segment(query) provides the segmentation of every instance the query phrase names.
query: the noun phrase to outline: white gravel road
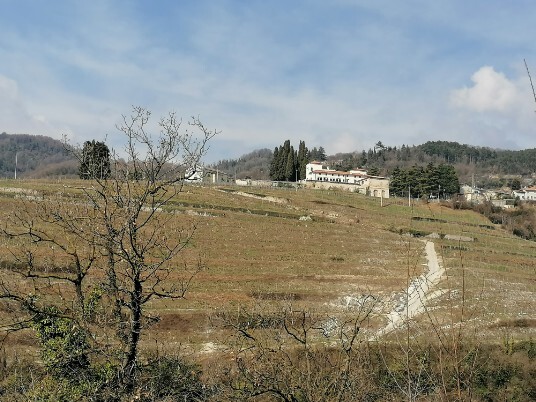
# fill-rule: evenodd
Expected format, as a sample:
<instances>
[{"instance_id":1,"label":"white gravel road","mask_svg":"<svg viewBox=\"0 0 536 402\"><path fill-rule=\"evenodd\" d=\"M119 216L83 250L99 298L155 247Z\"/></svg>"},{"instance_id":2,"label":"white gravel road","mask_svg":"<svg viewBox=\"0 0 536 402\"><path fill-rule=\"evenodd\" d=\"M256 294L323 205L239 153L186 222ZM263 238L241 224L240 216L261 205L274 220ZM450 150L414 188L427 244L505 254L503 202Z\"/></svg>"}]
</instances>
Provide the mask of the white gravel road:
<instances>
[{"instance_id":1,"label":"white gravel road","mask_svg":"<svg viewBox=\"0 0 536 402\"><path fill-rule=\"evenodd\" d=\"M408 288L402 295L391 312L387 314L388 324L376 332L369 340L376 340L385 335L402 326L406 320L410 319L424 312L426 308L426 301L438 294L433 291L433 287L439 283L445 271L437 256L434 243L430 241L426 241L425 248L428 270L427 272L412 280Z\"/></svg>"}]
</instances>

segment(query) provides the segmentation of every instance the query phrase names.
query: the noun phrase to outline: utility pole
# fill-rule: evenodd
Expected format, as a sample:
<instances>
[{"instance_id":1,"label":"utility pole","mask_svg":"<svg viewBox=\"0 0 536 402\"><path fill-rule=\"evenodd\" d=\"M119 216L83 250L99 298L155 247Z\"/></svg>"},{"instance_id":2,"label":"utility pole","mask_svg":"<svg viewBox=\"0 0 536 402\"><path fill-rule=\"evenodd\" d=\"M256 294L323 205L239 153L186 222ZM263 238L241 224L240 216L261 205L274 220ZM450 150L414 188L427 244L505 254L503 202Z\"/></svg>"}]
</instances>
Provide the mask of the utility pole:
<instances>
[{"instance_id":1,"label":"utility pole","mask_svg":"<svg viewBox=\"0 0 536 402\"><path fill-rule=\"evenodd\" d=\"M409 186L408 199L408 206L411 207L411 186Z\"/></svg>"},{"instance_id":2,"label":"utility pole","mask_svg":"<svg viewBox=\"0 0 536 402\"><path fill-rule=\"evenodd\" d=\"M14 178L15 180L17 179L17 175L18 159L18 152L16 152L15 161L15 167Z\"/></svg>"},{"instance_id":3,"label":"utility pole","mask_svg":"<svg viewBox=\"0 0 536 402\"><path fill-rule=\"evenodd\" d=\"M297 193L298 185L298 171L296 168L296 191Z\"/></svg>"}]
</instances>

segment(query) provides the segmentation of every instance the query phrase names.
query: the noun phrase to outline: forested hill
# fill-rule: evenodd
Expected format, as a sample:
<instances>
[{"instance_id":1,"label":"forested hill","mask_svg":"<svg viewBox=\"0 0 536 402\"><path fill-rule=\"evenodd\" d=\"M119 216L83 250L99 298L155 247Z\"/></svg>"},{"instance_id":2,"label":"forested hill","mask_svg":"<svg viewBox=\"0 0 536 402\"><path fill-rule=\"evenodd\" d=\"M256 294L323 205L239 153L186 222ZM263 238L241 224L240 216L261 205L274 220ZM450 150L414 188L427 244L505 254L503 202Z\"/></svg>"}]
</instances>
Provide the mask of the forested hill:
<instances>
[{"instance_id":1,"label":"forested hill","mask_svg":"<svg viewBox=\"0 0 536 402\"><path fill-rule=\"evenodd\" d=\"M389 173L395 166L404 167L426 164L430 162L437 163L444 163L453 165L462 172L469 171L476 174L499 175L529 175L536 172L536 149L531 149L516 151L495 149L484 147L479 147L447 141L430 141L420 145L393 147L387 146L379 142L374 148L367 151L335 155L330 158L342 165L359 165L378 168L384 173Z\"/></svg>"},{"instance_id":2,"label":"forested hill","mask_svg":"<svg viewBox=\"0 0 536 402\"><path fill-rule=\"evenodd\" d=\"M456 143L458 142L436 141L426 143L417 147L419 149L427 155L440 157L448 163L475 164L484 168L488 168L504 174L528 174L536 172L536 148L517 151L499 150L483 147L477 147Z\"/></svg>"},{"instance_id":3,"label":"forested hill","mask_svg":"<svg viewBox=\"0 0 536 402\"><path fill-rule=\"evenodd\" d=\"M418 146L404 147L391 151L390 155L386 155L386 159L391 161L385 165L391 167L395 163L402 161L406 164L420 164L429 162L450 164L454 166L462 182L469 183L474 179L477 185L485 187L497 187L508 183L508 177L517 176L525 179L525 184L532 184L536 170L536 149L527 149L518 151L494 149L486 147L479 147L447 141L432 141Z\"/></svg>"},{"instance_id":4,"label":"forested hill","mask_svg":"<svg viewBox=\"0 0 536 402\"><path fill-rule=\"evenodd\" d=\"M212 166L234 177L241 179L247 178L262 179L269 180L270 162L271 162L273 153L270 149L258 149L260 150L255 150L236 159L231 159L221 160Z\"/></svg>"},{"instance_id":5,"label":"forested hill","mask_svg":"<svg viewBox=\"0 0 536 402\"><path fill-rule=\"evenodd\" d=\"M14 178L15 164L17 158L17 177L37 178L44 177L76 177L78 172L78 166L75 160L67 154L61 141L46 136L22 134L6 134L5 132L0 134L0 177L5 178Z\"/></svg>"}]
</instances>

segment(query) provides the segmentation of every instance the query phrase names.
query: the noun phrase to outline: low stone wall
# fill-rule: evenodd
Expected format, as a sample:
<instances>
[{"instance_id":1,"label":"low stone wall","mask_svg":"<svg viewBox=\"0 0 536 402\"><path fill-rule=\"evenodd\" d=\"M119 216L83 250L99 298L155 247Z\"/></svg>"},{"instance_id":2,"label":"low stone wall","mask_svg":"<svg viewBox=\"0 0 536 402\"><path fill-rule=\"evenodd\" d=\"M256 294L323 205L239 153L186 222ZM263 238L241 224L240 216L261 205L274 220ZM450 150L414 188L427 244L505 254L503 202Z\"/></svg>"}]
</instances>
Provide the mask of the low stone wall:
<instances>
[{"instance_id":1,"label":"low stone wall","mask_svg":"<svg viewBox=\"0 0 536 402\"><path fill-rule=\"evenodd\" d=\"M306 187L311 188L321 189L328 190L340 190L356 192L363 194L366 194L366 188L362 186L352 184L336 183L331 182L313 181L308 181L304 183Z\"/></svg>"},{"instance_id":2,"label":"low stone wall","mask_svg":"<svg viewBox=\"0 0 536 402\"><path fill-rule=\"evenodd\" d=\"M243 179L237 179L235 182L236 185L241 186L265 187L271 187L273 186L273 182L268 180L263 180Z\"/></svg>"},{"instance_id":3,"label":"low stone wall","mask_svg":"<svg viewBox=\"0 0 536 402\"><path fill-rule=\"evenodd\" d=\"M389 198L388 181L385 185L385 180L373 179L369 179L368 183L364 185L360 185L340 183L317 181L309 181L305 182L305 186L310 188L314 188L328 190L338 190L349 191L372 196L381 197L383 192L383 198Z\"/></svg>"},{"instance_id":4,"label":"low stone wall","mask_svg":"<svg viewBox=\"0 0 536 402\"><path fill-rule=\"evenodd\" d=\"M298 187L304 187L328 190L338 190L349 191L372 196L381 197L383 191L383 198L389 198L389 181L384 179L377 179L371 178L366 181L364 185L363 185L317 181L306 181L302 180L298 183ZM238 186L263 187L285 187L294 188L297 184L293 182L275 182L267 180L237 179L235 183Z\"/></svg>"}]
</instances>

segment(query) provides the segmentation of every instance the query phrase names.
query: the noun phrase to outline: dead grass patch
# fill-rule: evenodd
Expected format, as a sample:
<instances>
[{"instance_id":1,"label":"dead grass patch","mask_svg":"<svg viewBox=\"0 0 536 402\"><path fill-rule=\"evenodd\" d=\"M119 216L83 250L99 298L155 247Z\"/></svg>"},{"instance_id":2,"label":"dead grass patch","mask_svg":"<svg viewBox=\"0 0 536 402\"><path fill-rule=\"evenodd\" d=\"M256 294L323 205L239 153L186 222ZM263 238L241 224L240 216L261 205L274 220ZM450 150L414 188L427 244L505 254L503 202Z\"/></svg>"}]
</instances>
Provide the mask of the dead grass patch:
<instances>
[{"instance_id":1,"label":"dead grass patch","mask_svg":"<svg viewBox=\"0 0 536 402\"><path fill-rule=\"evenodd\" d=\"M287 292L272 292L252 291L249 295L256 300L281 300L292 301L303 300L304 296L300 294Z\"/></svg>"},{"instance_id":2,"label":"dead grass patch","mask_svg":"<svg viewBox=\"0 0 536 402\"><path fill-rule=\"evenodd\" d=\"M207 315L203 312L166 312L160 314L159 321L151 328L156 331L180 331L186 333L190 333L203 330L208 319Z\"/></svg>"},{"instance_id":3,"label":"dead grass patch","mask_svg":"<svg viewBox=\"0 0 536 402\"><path fill-rule=\"evenodd\" d=\"M524 318L520 318L516 319L512 319L500 320L487 328L536 328L536 319Z\"/></svg>"},{"instance_id":4,"label":"dead grass patch","mask_svg":"<svg viewBox=\"0 0 536 402\"><path fill-rule=\"evenodd\" d=\"M256 303L270 305L285 301L337 315L341 307L332 301L361 293L388 296L405 290L408 275L416 277L423 273L425 261L422 241L390 232L388 228L403 228L415 233L445 233L476 238L478 242L463 244L441 238L433 240L447 270L448 279L439 286L460 292L464 272L467 309L484 318L482 324L491 333L502 329L492 323L499 315L504 322L521 323L519 314L526 311L535 294L536 243L515 238L501 229L491 226L485 218L472 211L453 210L436 205L380 205L379 200L353 193L315 190L255 189L251 198L236 194L239 189L231 187L225 190L192 186L186 186L170 206L169 211L194 211L191 216L180 213L175 214L177 226L185 222L197 224L194 240L181 256L177 266L202 259L207 269L196 276L185 300L174 303L153 302L149 308L161 317L160 322L151 327L147 334L159 334L173 331L174 342L206 338L195 333L205 331L207 318L215 309L235 312L238 306L248 306ZM57 183L40 181L16 183L18 188L47 192L66 202L79 198L78 181ZM455 318L462 298L442 296L434 301L434 313ZM6 248L15 246L9 239L1 238L0 243L2 281L14 280L13 265ZM46 269L61 269L69 265L56 257L52 250L43 248L35 255L49 262L39 265ZM19 209L22 201L8 197L9 192L1 192L0 197L0 210L7 214ZM507 293L501 289L514 280L526 289L524 294L508 288ZM169 280L178 281L186 277L180 269L170 275ZM288 201L284 203L269 202L269 196ZM313 216L313 221L298 221L299 216ZM532 318L527 318L531 324L524 328L534 329ZM10 182L0 182L0 186L9 187ZM94 276L91 281L98 282L101 278Z\"/></svg>"}]
</instances>

